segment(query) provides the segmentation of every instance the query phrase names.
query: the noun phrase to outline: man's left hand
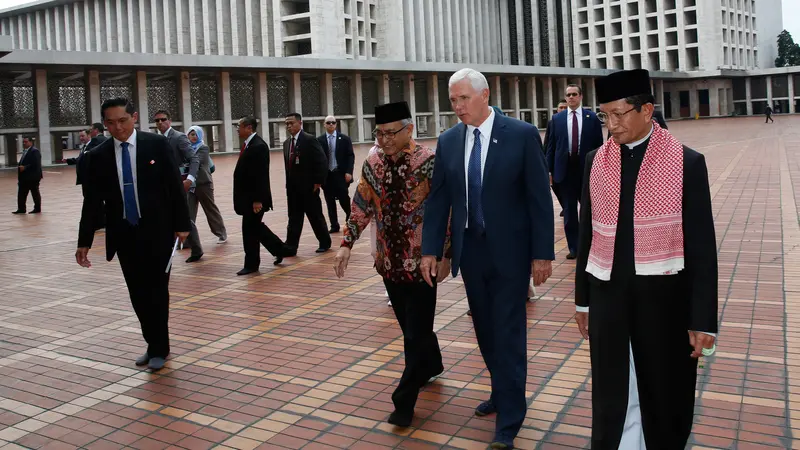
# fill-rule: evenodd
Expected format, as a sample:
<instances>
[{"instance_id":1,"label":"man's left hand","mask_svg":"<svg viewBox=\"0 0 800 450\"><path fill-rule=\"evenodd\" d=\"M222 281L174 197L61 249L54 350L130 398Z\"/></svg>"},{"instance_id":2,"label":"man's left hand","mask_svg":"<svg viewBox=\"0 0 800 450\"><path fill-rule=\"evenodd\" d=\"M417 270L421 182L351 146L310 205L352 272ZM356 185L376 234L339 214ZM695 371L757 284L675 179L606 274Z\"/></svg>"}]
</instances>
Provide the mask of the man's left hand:
<instances>
[{"instance_id":1,"label":"man's left hand","mask_svg":"<svg viewBox=\"0 0 800 450\"><path fill-rule=\"evenodd\" d=\"M444 258L438 263L437 272L437 276L439 280L444 280L451 271L451 262L449 258Z\"/></svg>"},{"instance_id":2,"label":"man's left hand","mask_svg":"<svg viewBox=\"0 0 800 450\"><path fill-rule=\"evenodd\" d=\"M715 342L715 337L705 333L688 330L690 340L690 344L694 349L692 353L691 352L691 357L696 359L703 356L702 351L705 348L709 349L713 347Z\"/></svg>"},{"instance_id":3,"label":"man's left hand","mask_svg":"<svg viewBox=\"0 0 800 450\"><path fill-rule=\"evenodd\" d=\"M189 235L189 232L176 232L175 234L178 239L179 239L181 243L185 242Z\"/></svg>"},{"instance_id":4,"label":"man's left hand","mask_svg":"<svg viewBox=\"0 0 800 450\"><path fill-rule=\"evenodd\" d=\"M192 185L192 181L188 179L184 180L183 181L184 190L188 192Z\"/></svg>"},{"instance_id":5,"label":"man's left hand","mask_svg":"<svg viewBox=\"0 0 800 450\"><path fill-rule=\"evenodd\" d=\"M19 166L19 170L20 172L24 172L25 170L25 166Z\"/></svg>"},{"instance_id":6,"label":"man's left hand","mask_svg":"<svg viewBox=\"0 0 800 450\"><path fill-rule=\"evenodd\" d=\"M345 174L345 179L347 183L349 183L351 182L353 178L351 174Z\"/></svg>"},{"instance_id":7,"label":"man's left hand","mask_svg":"<svg viewBox=\"0 0 800 450\"><path fill-rule=\"evenodd\" d=\"M538 286L544 283L552 274L552 261L548 260L534 260L531 266L531 270L534 283L534 286Z\"/></svg>"}]
</instances>

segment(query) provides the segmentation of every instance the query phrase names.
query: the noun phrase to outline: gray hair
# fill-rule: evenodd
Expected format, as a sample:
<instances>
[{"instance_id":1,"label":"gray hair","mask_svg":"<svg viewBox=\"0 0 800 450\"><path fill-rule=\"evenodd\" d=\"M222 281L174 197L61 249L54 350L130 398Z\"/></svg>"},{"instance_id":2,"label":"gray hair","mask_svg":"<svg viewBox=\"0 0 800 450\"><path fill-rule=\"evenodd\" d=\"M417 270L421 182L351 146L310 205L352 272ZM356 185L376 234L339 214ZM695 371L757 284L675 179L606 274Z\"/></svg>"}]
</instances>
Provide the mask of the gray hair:
<instances>
[{"instance_id":1,"label":"gray hair","mask_svg":"<svg viewBox=\"0 0 800 450\"><path fill-rule=\"evenodd\" d=\"M469 68L464 68L454 73L450 78L448 87L450 88L455 84L464 80L468 80L473 88L478 92L480 92L485 89L489 89L489 85L484 75L476 70Z\"/></svg>"},{"instance_id":2,"label":"gray hair","mask_svg":"<svg viewBox=\"0 0 800 450\"><path fill-rule=\"evenodd\" d=\"M413 120L410 118L405 119L401 120L401 125L404 127L408 125L413 124Z\"/></svg>"}]
</instances>

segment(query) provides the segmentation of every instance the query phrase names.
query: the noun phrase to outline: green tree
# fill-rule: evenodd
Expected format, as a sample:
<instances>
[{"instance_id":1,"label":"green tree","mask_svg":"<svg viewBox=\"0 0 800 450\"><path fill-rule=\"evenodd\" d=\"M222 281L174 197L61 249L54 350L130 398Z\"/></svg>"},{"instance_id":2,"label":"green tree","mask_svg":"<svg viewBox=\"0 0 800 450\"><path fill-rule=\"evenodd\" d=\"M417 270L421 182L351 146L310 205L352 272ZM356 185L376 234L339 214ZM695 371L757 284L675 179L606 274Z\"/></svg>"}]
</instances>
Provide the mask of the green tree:
<instances>
[{"instance_id":1,"label":"green tree","mask_svg":"<svg viewBox=\"0 0 800 450\"><path fill-rule=\"evenodd\" d=\"M800 65L800 44L795 43L791 35L787 30L783 30L777 37L778 56L775 61L776 67L796 66Z\"/></svg>"}]
</instances>

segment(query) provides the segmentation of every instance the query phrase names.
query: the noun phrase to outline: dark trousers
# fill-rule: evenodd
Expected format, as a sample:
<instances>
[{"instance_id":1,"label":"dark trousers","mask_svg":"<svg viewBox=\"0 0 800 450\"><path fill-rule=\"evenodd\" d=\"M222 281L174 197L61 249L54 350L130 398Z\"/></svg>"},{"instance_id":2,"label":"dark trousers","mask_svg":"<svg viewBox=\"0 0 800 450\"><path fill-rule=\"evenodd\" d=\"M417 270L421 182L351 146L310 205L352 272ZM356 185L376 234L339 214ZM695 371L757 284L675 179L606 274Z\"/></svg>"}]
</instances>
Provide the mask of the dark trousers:
<instances>
[{"instance_id":1,"label":"dark trousers","mask_svg":"<svg viewBox=\"0 0 800 450\"><path fill-rule=\"evenodd\" d=\"M567 176L559 183L557 183L557 195L560 199L564 213L564 228L567 241L567 245L570 253L577 255L579 239L578 240L579 226L578 204L580 203L582 175L579 162L570 162L567 171Z\"/></svg>"},{"instance_id":2,"label":"dark trousers","mask_svg":"<svg viewBox=\"0 0 800 450\"><path fill-rule=\"evenodd\" d=\"M774 122L774 121L771 116L771 114L767 114L766 116L765 123L767 123L771 121Z\"/></svg>"},{"instance_id":3,"label":"dark trousers","mask_svg":"<svg viewBox=\"0 0 800 450\"><path fill-rule=\"evenodd\" d=\"M486 237L468 229L464 236L463 252L461 258L461 270L478 344L490 375L492 388L491 399L497 410L495 432L498 439L511 440L517 435L523 423L527 409L526 396L527 359L526 352L526 299L531 271L514 274L492 264Z\"/></svg>"},{"instance_id":4,"label":"dark trousers","mask_svg":"<svg viewBox=\"0 0 800 450\"><path fill-rule=\"evenodd\" d=\"M34 202L34 210L41 210L41 196L39 187L41 182L38 180L36 181L18 181L18 211L26 211L26 206L28 194L30 191Z\"/></svg>"},{"instance_id":5,"label":"dark trousers","mask_svg":"<svg viewBox=\"0 0 800 450\"><path fill-rule=\"evenodd\" d=\"M401 414L411 417L420 390L431 377L439 374L444 370L438 341L433 329L436 304L436 287L431 287L423 282L398 283L384 279L384 283L397 319L404 337L405 368L399 383L392 396L395 409Z\"/></svg>"},{"instance_id":6,"label":"dark trousers","mask_svg":"<svg viewBox=\"0 0 800 450\"><path fill-rule=\"evenodd\" d=\"M260 256L260 246L262 245L274 256L282 255L283 251L283 243L278 236L269 229L263 222L264 210L257 214L250 212L242 216L242 237L245 254L245 260L244 267L250 269L258 269L261 261Z\"/></svg>"},{"instance_id":7,"label":"dark trousers","mask_svg":"<svg viewBox=\"0 0 800 450\"><path fill-rule=\"evenodd\" d=\"M203 250L201 242L200 243L199 233L195 223L196 215L195 213L195 218L190 219L190 230L189 235L184 243L184 247L191 247L191 256L199 256L203 254ZM188 192L184 191L184 199L187 203L187 207L191 208L189 201L189 197Z\"/></svg>"},{"instance_id":8,"label":"dark trousers","mask_svg":"<svg viewBox=\"0 0 800 450\"><path fill-rule=\"evenodd\" d=\"M304 222L304 216L308 217L310 224L319 243L320 248L330 248L332 243L323 212L319 192L313 190L313 186L308 186L294 187L290 186L287 190L287 202L289 221L288 220L286 245L289 250L296 252L298 248Z\"/></svg>"},{"instance_id":9,"label":"dark trousers","mask_svg":"<svg viewBox=\"0 0 800 450\"><path fill-rule=\"evenodd\" d=\"M336 201L338 200L340 206L345 213L345 223L349 220L351 212L351 200L349 196L348 188L349 184L345 181L345 174L338 169L329 172L326 183L323 187L324 195L327 206L331 229L336 230L340 228L338 217Z\"/></svg>"},{"instance_id":10,"label":"dark trousers","mask_svg":"<svg viewBox=\"0 0 800 450\"><path fill-rule=\"evenodd\" d=\"M170 351L168 328L169 308L169 273L164 273L172 251L169 232L161 233L157 237L145 231L140 220L140 226L125 226L119 234L117 255L127 286L133 307L141 326L143 336L148 346L147 351L150 357L166 357Z\"/></svg>"}]
</instances>

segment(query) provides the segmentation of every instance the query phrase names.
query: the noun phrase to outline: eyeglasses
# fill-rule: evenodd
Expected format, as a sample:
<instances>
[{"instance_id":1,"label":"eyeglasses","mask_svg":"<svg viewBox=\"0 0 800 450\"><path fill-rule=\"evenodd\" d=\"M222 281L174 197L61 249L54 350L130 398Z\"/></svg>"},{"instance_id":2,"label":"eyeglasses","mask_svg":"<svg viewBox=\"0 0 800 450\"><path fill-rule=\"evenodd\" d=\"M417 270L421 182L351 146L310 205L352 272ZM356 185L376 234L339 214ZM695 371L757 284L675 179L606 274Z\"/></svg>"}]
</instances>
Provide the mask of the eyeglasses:
<instances>
[{"instance_id":1,"label":"eyeglasses","mask_svg":"<svg viewBox=\"0 0 800 450\"><path fill-rule=\"evenodd\" d=\"M156 123L164 122L170 120L166 118L155 118L154 121Z\"/></svg>"},{"instance_id":2,"label":"eyeglasses","mask_svg":"<svg viewBox=\"0 0 800 450\"><path fill-rule=\"evenodd\" d=\"M576 97L580 95L579 93L568 93L567 92L566 97Z\"/></svg>"},{"instance_id":3,"label":"eyeglasses","mask_svg":"<svg viewBox=\"0 0 800 450\"><path fill-rule=\"evenodd\" d=\"M623 113L615 112L608 114L604 112L599 112L596 114L598 119L603 123L607 123L612 118L616 121L623 119L621 118L637 108L632 106L632 108Z\"/></svg>"},{"instance_id":4,"label":"eyeglasses","mask_svg":"<svg viewBox=\"0 0 800 450\"><path fill-rule=\"evenodd\" d=\"M325 123L329 125L334 125L338 122L334 121L326 121Z\"/></svg>"},{"instance_id":5,"label":"eyeglasses","mask_svg":"<svg viewBox=\"0 0 800 450\"><path fill-rule=\"evenodd\" d=\"M403 130L409 126L406 125L396 131L388 131L374 130L372 134L374 138L379 139L394 139L396 135Z\"/></svg>"}]
</instances>

